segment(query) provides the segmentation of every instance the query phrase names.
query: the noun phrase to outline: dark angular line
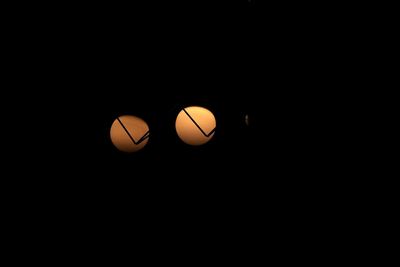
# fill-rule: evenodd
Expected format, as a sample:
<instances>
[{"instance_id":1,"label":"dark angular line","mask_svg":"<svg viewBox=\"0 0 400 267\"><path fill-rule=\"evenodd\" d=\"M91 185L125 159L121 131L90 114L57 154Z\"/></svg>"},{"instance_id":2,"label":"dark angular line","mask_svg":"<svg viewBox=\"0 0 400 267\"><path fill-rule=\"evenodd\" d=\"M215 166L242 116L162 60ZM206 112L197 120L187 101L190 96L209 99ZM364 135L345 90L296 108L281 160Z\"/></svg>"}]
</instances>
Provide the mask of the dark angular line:
<instances>
[{"instance_id":1,"label":"dark angular line","mask_svg":"<svg viewBox=\"0 0 400 267\"><path fill-rule=\"evenodd\" d=\"M141 139L139 139L138 144L139 144L145 140L145 139L149 138L150 134L150 131L148 131L144 134L146 135L143 135Z\"/></svg>"},{"instance_id":2,"label":"dark angular line","mask_svg":"<svg viewBox=\"0 0 400 267\"><path fill-rule=\"evenodd\" d=\"M148 138L150 134L149 132L151 131L148 131L140 138L138 142L136 142L129 132L119 118L117 118L118 121L121 125L131 140L135 145L139 145L141 143L147 138Z\"/></svg>"},{"instance_id":3,"label":"dark angular line","mask_svg":"<svg viewBox=\"0 0 400 267\"><path fill-rule=\"evenodd\" d=\"M184 108L183 110L192 121L196 126L202 133L204 136L209 137L215 132L216 128L216 127L208 134L206 134L203 130L197 123Z\"/></svg>"}]
</instances>

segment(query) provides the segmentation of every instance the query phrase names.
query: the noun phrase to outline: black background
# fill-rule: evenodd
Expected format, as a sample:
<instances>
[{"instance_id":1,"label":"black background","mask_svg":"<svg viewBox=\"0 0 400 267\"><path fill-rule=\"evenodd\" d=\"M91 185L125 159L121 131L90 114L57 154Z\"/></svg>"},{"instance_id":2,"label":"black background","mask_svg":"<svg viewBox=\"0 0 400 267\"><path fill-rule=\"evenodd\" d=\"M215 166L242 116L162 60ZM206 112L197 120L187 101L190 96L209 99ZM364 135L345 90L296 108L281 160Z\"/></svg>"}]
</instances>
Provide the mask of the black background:
<instances>
[{"instance_id":1,"label":"black background","mask_svg":"<svg viewBox=\"0 0 400 267\"><path fill-rule=\"evenodd\" d=\"M148 224L160 230L169 222L185 217L185 222L203 222L208 225L217 224L225 231L233 224L268 225L273 230L291 230L299 226L302 217L323 216L321 212L338 199L330 197L337 188L347 184L346 180L337 179L337 166L343 163L336 149L345 130L336 127L335 113L341 113L334 100L347 94L337 90L345 71L337 63L341 63L342 39L335 38L337 20L330 20L332 13L327 6L302 6L231 0L227 1L151 1L129 4L104 4L58 5L31 15L33 23L23 23L23 38L17 46L24 58L24 68L31 70L32 75L24 78L27 84L35 84L36 90L26 93L25 97L43 98L31 108L46 120L34 121L31 126L39 137L38 148L47 158L34 166L51 175L23 182L28 190L33 189L34 198L42 198L47 211L68 211L82 222L87 221L87 231L94 231L98 221L124 224L135 223ZM182 108L193 105L205 106L215 114L217 122L216 134L207 145L192 148L180 141L174 130L176 116ZM145 149L133 154L120 153L112 144L109 135L111 124L119 116L129 114L141 117L150 125L151 137ZM244 119L249 114L250 125L246 126Z\"/></svg>"},{"instance_id":2,"label":"black background","mask_svg":"<svg viewBox=\"0 0 400 267\"><path fill-rule=\"evenodd\" d=\"M44 98L53 100L47 102L43 111L47 118L51 109L54 115L50 123L44 122L55 134L47 134L40 145L49 149L48 155L57 174L68 173L72 179L58 186L98 200L132 196L131 189L141 194L161 195L168 199L173 195L183 194L200 200L202 194L229 199L233 202L249 198L284 194L284 200L307 197L302 192L324 194L327 189L315 190L315 186L322 181L316 177L322 173L329 175L333 173L331 151L337 141L334 123L329 108L334 101L338 72L332 58L340 58L340 49L329 17L331 11L325 6L315 7L240 1L152 1L125 5L111 4L56 6L45 17L37 16L39 23L32 26L34 34L29 41L41 48L28 55L44 63L33 68L39 69L32 78L45 88ZM215 114L217 121L217 131L210 143L200 147L191 147L180 141L174 130L175 119L181 109L192 105L204 106ZM109 137L110 126L117 116L132 114L142 118L149 124L151 135L149 142L143 150L134 154L121 153L113 147ZM251 125L246 126L244 119L248 113Z\"/></svg>"},{"instance_id":3,"label":"black background","mask_svg":"<svg viewBox=\"0 0 400 267\"><path fill-rule=\"evenodd\" d=\"M111 207L130 205L138 201L145 207L207 207L217 213L222 209L233 212L238 209L248 212L267 208L276 212L291 209L304 213L306 208L327 202L314 201L333 192L338 181L331 180L340 161L332 151L341 136L330 111L334 97L331 92L337 84L333 65L327 67L334 57L339 56L329 20L321 19L330 12L322 6L318 13L306 6L292 6L241 1L206 2L145 3L128 6L105 6L87 16L86 12L73 41L79 49L73 50L72 87L80 88L74 103L80 103L76 117L80 124L69 129L73 150L71 160L66 162L66 169L73 170L78 174L71 186L79 184L78 193L103 204L114 203ZM179 140L174 128L175 119L181 109L192 105L204 106L215 114L217 121L217 131L211 142L201 147L190 147ZM134 154L121 153L113 147L109 137L110 126L117 116L131 114L141 117L149 124L151 135L149 142L143 150ZM246 126L244 119L248 113L251 125ZM84 173L85 179L77 178Z\"/></svg>"},{"instance_id":4,"label":"black background","mask_svg":"<svg viewBox=\"0 0 400 267\"><path fill-rule=\"evenodd\" d=\"M278 120L271 115L266 119L260 115L276 112L272 106L277 106L274 92L268 88L265 74L273 69L268 60L276 61L276 55L267 55L265 48L272 46L267 43L271 33L262 26L262 16L254 10L255 5L246 1L217 2L197 1L189 3L150 3L135 5L129 10L137 10L137 16L132 16L131 11L122 13L120 7L107 12L109 19L100 19L102 27L96 29L94 35L90 37L86 62L89 66L89 85L93 96L88 95L91 102L86 116L90 131L87 149L81 150L84 154L82 167L90 161L89 173L93 177L87 185L106 190L111 196L132 196L131 190L141 195L152 195L147 199L156 199L169 202L175 200L184 205L191 203L212 203L220 199L231 199L233 204L251 193L246 190L265 183L264 163L273 161L279 165L279 160L273 159L278 145L267 141L279 135L271 131L262 132L264 121L275 126ZM215 114L217 121L217 131L211 142L201 147L188 146L179 139L174 129L175 119L181 109L193 105L199 105L207 108ZM110 142L109 134L110 126L116 117L125 114L137 115L147 121L151 131L149 142L143 150L134 154L120 153ZM245 120L246 113L250 118L250 125L246 127Z\"/></svg>"},{"instance_id":5,"label":"black background","mask_svg":"<svg viewBox=\"0 0 400 267\"><path fill-rule=\"evenodd\" d=\"M233 167L253 174L251 163L261 162L272 165L273 170L290 168L311 154L322 128L313 128L319 123L318 106L324 106L330 101L321 86L331 87L333 82L325 72L323 63L329 53L317 46L325 36L318 32L327 28L314 25L315 21L308 23L306 8L297 11L295 7L250 3L246 1L196 2L189 3L155 3L137 4L124 8L118 6L107 9L88 17L84 24L84 30L79 31L83 39L75 66L76 86L81 88L82 94L78 99L87 113L80 113L89 127L95 149L81 150L88 154L87 158L102 161L98 169L110 166L114 169L147 169L151 172L158 166L168 166L173 168L165 174L181 177L177 165L194 166L203 161L211 162L213 169L223 176L228 176ZM218 129L215 137L207 146L197 147L187 146L180 141L174 130L175 119L182 107L198 105L208 108L217 116ZM130 155L118 152L111 144L109 138L109 127L116 117L125 114L136 115L146 120L150 126L152 134L149 143L143 151ZM246 127L243 119L247 113L250 117L250 126ZM209 170L197 170L205 173Z\"/></svg>"}]
</instances>

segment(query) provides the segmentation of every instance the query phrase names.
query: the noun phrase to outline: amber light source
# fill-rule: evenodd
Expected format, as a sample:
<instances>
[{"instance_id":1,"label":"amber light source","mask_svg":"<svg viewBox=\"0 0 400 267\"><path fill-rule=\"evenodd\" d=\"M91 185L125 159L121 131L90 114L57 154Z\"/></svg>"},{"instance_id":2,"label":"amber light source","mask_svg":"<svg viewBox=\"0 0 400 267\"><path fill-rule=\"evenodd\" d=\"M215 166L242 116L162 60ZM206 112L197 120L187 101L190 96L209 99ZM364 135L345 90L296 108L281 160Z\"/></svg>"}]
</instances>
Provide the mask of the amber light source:
<instances>
[{"instance_id":1,"label":"amber light source","mask_svg":"<svg viewBox=\"0 0 400 267\"><path fill-rule=\"evenodd\" d=\"M212 112L202 107L195 106L191 106L181 110L177 117L175 125L176 130L178 135L181 140L187 144L196 146L205 144L211 140L214 135L216 128L216 120Z\"/></svg>"},{"instance_id":2,"label":"amber light source","mask_svg":"<svg viewBox=\"0 0 400 267\"><path fill-rule=\"evenodd\" d=\"M133 116L129 115L125 115L117 118L113 123L111 127L110 134L111 140L115 147L119 150L125 152L135 152L141 150L147 143L149 139L149 128L146 122L140 118Z\"/></svg>"}]
</instances>

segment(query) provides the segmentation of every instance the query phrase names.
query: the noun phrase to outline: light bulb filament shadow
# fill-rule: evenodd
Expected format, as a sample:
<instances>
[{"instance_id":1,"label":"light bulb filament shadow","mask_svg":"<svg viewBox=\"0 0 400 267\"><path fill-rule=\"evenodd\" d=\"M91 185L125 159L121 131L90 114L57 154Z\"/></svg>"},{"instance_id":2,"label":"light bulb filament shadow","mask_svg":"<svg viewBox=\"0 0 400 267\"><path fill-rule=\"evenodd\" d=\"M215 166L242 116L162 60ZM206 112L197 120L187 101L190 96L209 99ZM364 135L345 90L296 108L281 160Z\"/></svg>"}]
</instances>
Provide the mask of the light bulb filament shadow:
<instances>
[{"instance_id":1,"label":"light bulb filament shadow","mask_svg":"<svg viewBox=\"0 0 400 267\"><path fill-rule=\"evenodd\" d=\"M149 138L150 132L149 130L136 142L124 125L118 117L117 119L118 121L123 128L126 133L134 144L137 145L138 145L148 138Z\"/></svg>"},{"instance_id":2,"label":"light bulb filament shadow","mask_svg":"<svg viewBox=\"0 0 400 267\"><path fill-rule=\"evenodd\" d=\"M202 134L208 138L209 137L216 131L216 127L208 134L206 134L203 130L198 124L190 115L184 108L183 110L190 119L201 132Z\"/></svg>"}]
</instances>

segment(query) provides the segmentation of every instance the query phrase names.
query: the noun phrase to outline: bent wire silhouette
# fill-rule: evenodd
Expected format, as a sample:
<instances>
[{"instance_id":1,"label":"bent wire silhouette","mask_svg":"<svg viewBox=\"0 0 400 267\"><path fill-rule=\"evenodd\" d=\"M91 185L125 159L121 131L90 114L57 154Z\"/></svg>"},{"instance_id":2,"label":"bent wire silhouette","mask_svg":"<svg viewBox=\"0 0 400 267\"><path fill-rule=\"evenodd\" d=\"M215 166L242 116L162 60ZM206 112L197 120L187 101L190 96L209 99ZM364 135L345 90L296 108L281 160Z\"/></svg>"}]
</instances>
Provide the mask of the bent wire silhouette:
<instances>
[{"instance_id":1,"label":"bent wire silhouette","mask_svg":"<svg viewBox=\"0 0 400 267\"><path fill-rule=\"evenodd\" d=\"M198 124L190 115L184 108L183 110L186 114L196 126L201 132L202 134L208 138L209 137L216 131L216 127L208 134L206 134L203 130Z\"/></svg>"},{"instance_id":2,"label":"bent wire silhouette","mask_svg":"<svg viewBox=\"0 0 400 267\"><path fill-rule=\"evenodd\" d=\"M118 117L117 119L118 121L121 125L131 140L135 145L139 145L141 143L146 139L149 138L150 132L150 130L149 130L136 142L124 125Z\"/></svg>"}]
</instances>

